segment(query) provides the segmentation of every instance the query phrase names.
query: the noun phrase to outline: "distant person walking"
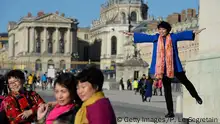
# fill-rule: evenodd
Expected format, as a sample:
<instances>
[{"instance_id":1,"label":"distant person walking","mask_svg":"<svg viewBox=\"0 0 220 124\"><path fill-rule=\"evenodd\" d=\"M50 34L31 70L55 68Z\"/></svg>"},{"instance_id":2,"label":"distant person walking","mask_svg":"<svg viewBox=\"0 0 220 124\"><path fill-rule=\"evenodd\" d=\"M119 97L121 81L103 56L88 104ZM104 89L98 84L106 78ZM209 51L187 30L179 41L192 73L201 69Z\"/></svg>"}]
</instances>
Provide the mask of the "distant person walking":
<instances>
[{"instance_id":1,"label":"distant person walking","mask_svg":"<svg viewBox=\"0 0 220 124\"><path fill-rule=\"evenodd\" d=\"M137 78L134 78L133 85L134 90L135 92L135 96L138 91L138 83Z\"/></svg>"},{"instance_id":2,"label":"distant person walking","mask_svg":"<svg viewBox=\"0 0 220 124\"><path fill-rule=\"evenodd\" d=\"M128 79L127 82L127 90L132 90L132 84L131 79Z\"/></svg>"},{"instance_id":3,"label":"distant person walking","mask_svg":"<svg viewBox=\"0 0 220 124\"><path fill-rule=\"evenodd\" d=\"M158 88L160 92L160 96L162 96L163 95L162 90L162 84L163 86L162 81L160 78L157 83L158 83Z\"/></svg>"},{"instance_id":4,"label":"distant person walking","mask_svg":"<svg viewBox=\"0 0 220 124\"><path fill-rule=\"evenodd\" d=\"M141 79L139 81L138 85L138 89L140 92L141 95L141 90L142 86L146 83L146 76L147 75L143 74Z\"/></svg>"},{"instance_id":5,"label":"distant person walking","mask_svg":"<svg viewBox=\"0 0 220 124\"><path fill-rule=\"evenodd\" d=\"M152 93L152 88L153 80L150 76L149 74L148 77L146 81L146 86L145 97L144 101L150 102L151 101Z\"/></svg>"},{"instance_id":6,"label":"distant person walking","mask_svg":"<svg viewBox=\"0 0 220 124\"><path fill-rule=\"evenodd\" d=\"M154 88L153 95L157 96L158 94L157 93L158 85L158 81L156 80L154 80L153 86Z\"/></svg>"},{"instance_id":7,"label":"distant person walking","mask_svg":"<svg viewBox=\"0 0 220 124\"><path fill-rule=\"evenodd\" d=\"M123 79L122 77L120 81L120 85L122 89L123 90L124 90L124 86Z\"/></svg>"},{"instance_id":8,"label":"distant person walking","mask_svg":"<svg viewBox=\"0 0 220 124\"><path fill-rule=\"evenodd\" d=\"M28 77L28 86L27 90L31 91L32 89L33 91L33 77L31 73Z\"/></svg>"},{"instance_id":9,"label":"distant person walking","mask_svg":"<svg viewBox=\"0 0 220 124\"><path fill-rule=\"evenodd\" d=\"M43 74L41 78L42 86L42 90L46 90L47 84L47 78L46 74Z\"/></svg>"}]
</instances>

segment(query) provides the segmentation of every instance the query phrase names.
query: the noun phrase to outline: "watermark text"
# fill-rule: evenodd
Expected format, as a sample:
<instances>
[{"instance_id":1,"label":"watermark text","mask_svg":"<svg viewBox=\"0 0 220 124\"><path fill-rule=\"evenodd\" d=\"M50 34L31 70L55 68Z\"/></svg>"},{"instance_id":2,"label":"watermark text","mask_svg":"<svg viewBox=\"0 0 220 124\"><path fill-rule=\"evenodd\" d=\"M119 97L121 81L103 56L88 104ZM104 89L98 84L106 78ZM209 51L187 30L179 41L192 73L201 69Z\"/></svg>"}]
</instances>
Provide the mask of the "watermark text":
<instances>
[{"instance_id":1,"label":"watermark text","mask_svg":"<svg viewBox=\"0 0 220 124\"><path fill-rule=\"evenodd\" d=\"M130 122L128 123L133 122L139 123L148 122L152 122L156 124L159 123L164 123L179 122L193 122L197 124L199 124L203 122L204 124L204 122L209 123L214 122L218 122L218 118L195 118L191 117L187 118L152 118L148 117L150 118L146 117L117 117L117 122Z\"/></svg>"}]
</instances>

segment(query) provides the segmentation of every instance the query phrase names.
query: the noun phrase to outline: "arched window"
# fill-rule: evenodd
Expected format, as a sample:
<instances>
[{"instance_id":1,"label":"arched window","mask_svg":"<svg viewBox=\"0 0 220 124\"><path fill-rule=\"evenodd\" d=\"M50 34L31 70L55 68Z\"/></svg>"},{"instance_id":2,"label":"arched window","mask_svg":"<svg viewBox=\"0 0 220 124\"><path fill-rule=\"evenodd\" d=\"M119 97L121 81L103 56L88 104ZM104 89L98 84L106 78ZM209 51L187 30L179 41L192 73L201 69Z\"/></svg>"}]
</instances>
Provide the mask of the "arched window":
<instances>
[{"instance_id":1,"label":"arched window","mask_svg":"<svg viewBox=\"0 0 220 124\"><path fill-rule=\"evenodd\" d=\"M126 24L126 15L123 11L121 14L122 19L122 23L125 24Z\"/></svg>"},{"instance_id":2,"label":"arched window","mask_svg":"<svg viewBox=\"0 0 220 124\"><path fill-rule=\"evenodd\" d=\"M66 67L65 62L66 61L62 60L60 62L60 69L65 69Z\"/></svg>"},{"instance_id":3,"label":"arched window","mask_svg":"<svg viewBox=\"0 0 220 124\"><path fill-rule=\"evenodd\" d=\"M35 62L35 71L41 71L42 67L41 60L39 59L38 58Z\"/></svg>"},{"instance_id":4,"label":"arched window","mask_svg":"<svg viewBox=\"0 0 220 124\"><path fill-rule=\"evenodd\" d=\"M53 60L49 59L51 60L48 60L48 68L52 67L53 68L54 68L54 64Z\"/></svg>"},{"instance_id":5,"label":"arched window","mask_svg":"<svg viewBox=\"0 0 220 124\"><path fill-rule=\"evenodd\" d=\"M131 21L133 22L137 22L137 13L134 11L132 11L131 14Z\"/></svg>"},{"instance_id":6,"label":"arched window","mask_svg":"<svg viewBox=\"0 0 220 124\"><path fill-rule=\"evenodd\" d=\"M49 41L48 44L48 53L52 54L53 52L53 45L52 41Z\"/></svg>"},{"instance_id":7,"label":"arched window","mask_svg":"<svg viewBox=\"0 0 220 124\"><path fill-rule=\"evenodd\" d=\"M112 36L111 41L111 53L112 55L116 55L117 53L117 40L116 36Z\"/></svg>"}]
</instances>

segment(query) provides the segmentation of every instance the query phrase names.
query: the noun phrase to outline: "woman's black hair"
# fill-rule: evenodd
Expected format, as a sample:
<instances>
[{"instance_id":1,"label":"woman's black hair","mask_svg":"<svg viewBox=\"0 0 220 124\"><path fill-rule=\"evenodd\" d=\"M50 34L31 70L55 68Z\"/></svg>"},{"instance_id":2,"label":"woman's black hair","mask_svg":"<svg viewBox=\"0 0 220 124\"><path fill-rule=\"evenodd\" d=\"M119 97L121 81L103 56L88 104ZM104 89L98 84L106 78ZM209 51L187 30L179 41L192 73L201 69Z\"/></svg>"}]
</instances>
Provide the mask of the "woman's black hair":
<instances>
[{"instance_id":1,"label":"woman's black hair","mask_svg":"<svg viewBox=\"0 0 220 124\"><path fill-rule=\"evenodd\" d=\"M6 80L8 81L8 79L12 78L12 77L20 80L22 84L25 82L25 78L24 74L21 70L15 69L17 70L12 70L8 72Z\"/></svg>"},{"instance_id":2,"label":"woman's black hair","mask_svg":"<svg viewBox=\"0 0 220 124\"><path fill-rule=\"evenodd\" d=\"M170 32L172 28L170 24L168 22L162 21L158 24L157 28L160 29L158 28L163 28L167 29L168 34Z\"/></svg>"},{"instance_id":3,"label":"woman's black hair","mask_svg":"<svg viewBox=\"0 0 220 124\"><path fill-rule=\"evenodd\" d=\"M77 94L77 90L76 85L77 81L74 75L70 73L63 73L61 74L60 74L57 78L54 83L54 88L56 85L57 84L58 84L66 88L67 88L70 93L71 99L72 99L73 103L80 104L82 103L78 95Z\"/></svg>"},{"instance_id":4,"label":"woman's black hair","mask_svg":"<svg viewBox=\"0 0 220 124\"><path fill-rule=\"evenodd\" d=\"M93 66L86 68L80 72L77 76L77 80L81 82L87 82L91 83L92 87L95 89L97 89L97 91L102 91L104 80L104 76L101 70Z\"/></svg>"}]
</instances>

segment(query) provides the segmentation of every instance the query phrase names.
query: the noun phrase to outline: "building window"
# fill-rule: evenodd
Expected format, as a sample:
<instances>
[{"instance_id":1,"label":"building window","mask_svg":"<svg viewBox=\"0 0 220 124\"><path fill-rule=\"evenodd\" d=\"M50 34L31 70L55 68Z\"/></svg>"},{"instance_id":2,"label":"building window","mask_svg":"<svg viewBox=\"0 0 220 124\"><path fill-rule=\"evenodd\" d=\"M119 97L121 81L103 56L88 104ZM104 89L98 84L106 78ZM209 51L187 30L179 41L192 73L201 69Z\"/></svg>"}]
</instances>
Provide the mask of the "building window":
<instances>
[{"instance_id":1,"label":"building window","mask_svg":"<svg viewBox=\"0 0 220 124\"><path fill-rule=\"evenodd\" d=\"M126 19L127 21L125 13L123 11L121 15L122 17L122 23L125 24L126 24Z\"/></svg>"},{"instance_id":2,"label":"building window","mask_svg":"<svg viewBox=\"0 0 220 124\"><path fill-rule=\"evenodd\" d=\"M88 37L88 34L84 34L84 39L86 40L90 39Z\"/></svg>"},{"instance_id":3,"label":"building window","mask_svg":"<svg viewBox=\"0 0 220 124\"><path fill-rule=\"evenodd\" d=\"M139 71L134 71L134 80L135 78L138 79L139 77Z\"/></svg>"},{"instance_id":4,"label":"building window","mask_svg":"<svg viewBox=\"0 0 220 124\"><path fill-rule=\"evenodd\" d=\"M64 32L61 32L60 47L60 53L64 53L64 49L65 51L64 46Z\"/></svg>"},{"instance_id":5,"label":"building window","mask_svg":"<svg viewBox=\"0 0 220 124\"><path fill-rule=\"evenodd\" d=\"M52 32L49 32L48 46L48 53L52 54L53 52L53 47L52 36Z\"/></svg>"},{"instance_id":6,"label":"building window","mask_svg":"<svg viewBox=\"0 0 220 124\"><path fill-rule=\"evenodd\" d=\"M48 60L48 68L54 68L54 64L53 60L49 59L51 60Z\"/></svg>"},{"instance_id":7,"label":"building window","mask_svg":"<svg viewBox=\"0 0 220 124\"><path fill-rule=\"evenodd\" d=\"M52 41L49 41L48 44L48 53L52 54L53 52L53 46Z\"/></svg>"},{"instance_id":8,"label":"building window","mask_svg":"<svg viewBox=\"0 0 220 124\"><path fill-rule=\"evenodd\" d=\"M41 71L42 70L42 66L41 61L39 58L37 61L36 59L35 66L35 71Z\"/></svg>"},{"instance_id":9,"label":"building window","mask_svg":"<svg viewBox=\"0 0 220 124\"><path fill-rule=\"evenodd\" d=\"M41 43L40 38L39 36L36 40L36 53L41 53Z\"/></svg>"},{"instance_id":10,"label":"building window","mask_svg":"<svg viewBox=\"0 0 220 124\"><path fill-rule=\"evenodd\" d=\"M116 36L112 36L111 41L111 53L112 55L116 55L117 53L117 40Z\"/></svg>"},{"instance_id":11,"label":"building window","mask_svg":"<svg viewBox=\"0 0 220 124\"><path fill-rule=\"evenodd\" d=\"M135 11L134 11L132 12L131 13L131 21L136 23L137 21L137 15Z\"/></svg>"},{"instance_id":12,"label":"building window","mask_svg":"<svg viewBox=\"0 0 220 124\"><path fill-rule=\"evenodd\" d=\"M66 61L62 60L60 62L60 69L65 69L66 67L65 62Z\"/></svg>"}]
</instances>

